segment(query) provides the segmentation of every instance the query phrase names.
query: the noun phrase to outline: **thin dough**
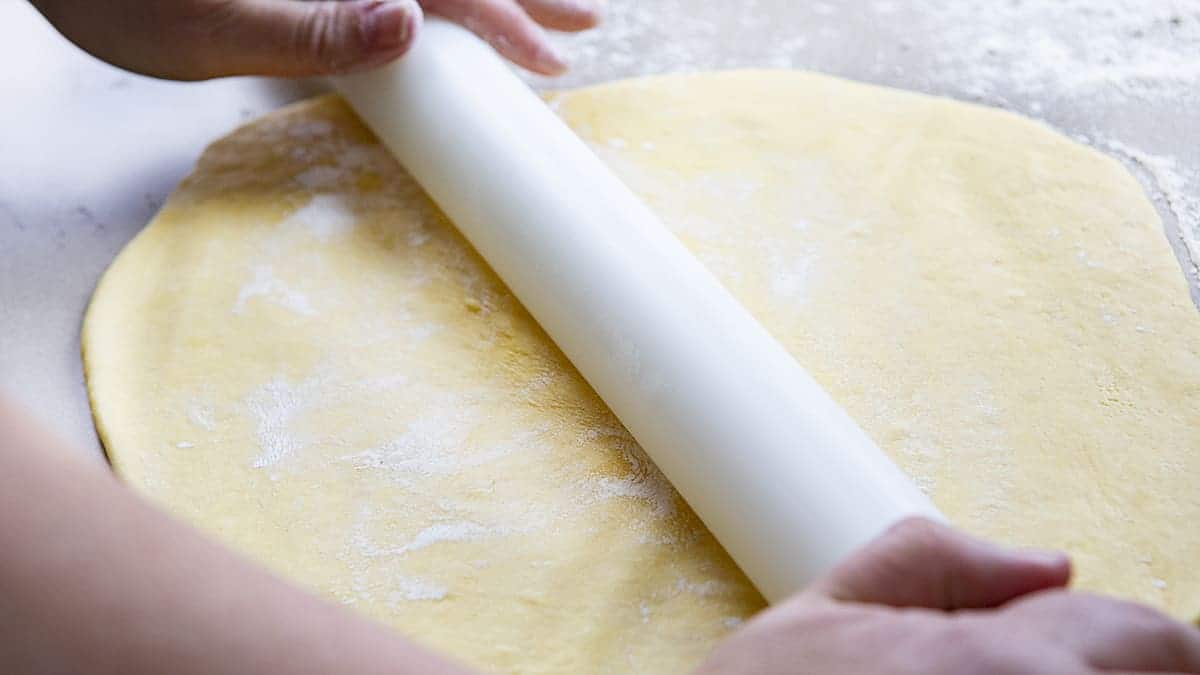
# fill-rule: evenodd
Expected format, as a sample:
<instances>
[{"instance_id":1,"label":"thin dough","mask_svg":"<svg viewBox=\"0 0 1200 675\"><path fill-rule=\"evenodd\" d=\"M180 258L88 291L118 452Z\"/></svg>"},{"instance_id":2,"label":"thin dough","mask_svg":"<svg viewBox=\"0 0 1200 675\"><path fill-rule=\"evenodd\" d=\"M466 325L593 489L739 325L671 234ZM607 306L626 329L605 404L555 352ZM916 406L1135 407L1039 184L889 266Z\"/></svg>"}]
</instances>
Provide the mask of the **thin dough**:
<instances>
[{"instance_id":1,"label":"thin dough","mask_svg":"<svg viewBox=\"0 0 1200 675\"><path fill-rule=\"evenodd\" d=\"M473 664L498 672L680 672L699 661L716 641L762 605L759 596L518 303L339 99L327 97L276 112L213 144L153 222L119 256L96 292L82 334L88 383L98 428L117 472L150 497L278 572ZM1200 581L1190 571L1200 554L1200 495L1192 481L1200 472L1200 322L1152 208L1133 179L1115 162L1032 122L998 111L796 72L734 72L627 81L555 96L553 104L962 528L1003 542L1068 549L1076 556L1078 585L1149 602L1181 616L1200 607Z\"/></svg>"}]
</instances>

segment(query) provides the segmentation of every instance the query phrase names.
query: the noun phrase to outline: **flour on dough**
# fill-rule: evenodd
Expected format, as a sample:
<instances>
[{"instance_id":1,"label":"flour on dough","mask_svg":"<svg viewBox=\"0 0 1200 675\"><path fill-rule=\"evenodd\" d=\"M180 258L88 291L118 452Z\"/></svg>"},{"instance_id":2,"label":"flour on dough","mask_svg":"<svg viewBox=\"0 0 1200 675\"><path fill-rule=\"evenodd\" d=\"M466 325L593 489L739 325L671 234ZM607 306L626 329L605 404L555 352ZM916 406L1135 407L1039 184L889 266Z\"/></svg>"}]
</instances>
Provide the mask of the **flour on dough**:
<instances>
[{"instance_id":1,"label":"flour on dough","mask_svg":"<svg viewBox=\"0 0 1200 675\"><path fill-rule=\"evenodd\" d=\"M493 274L340 100L328 96L274 113L213 144L152 223L120 255L97 290L84 329L85 366L98 427L117 472L152 499L289 578L491 672L679 673L696 664L719 639L762 606L762 600L627 434ZM1200 493L1192 483L1200 471L1200 322L1154 212L1134 180L1115 162L1032 122L998 111L795 72L733 72L628 81L557 95L554 106L961 527L1005 543L1065 548L1076 556L1079 585L1142 600L1184 616L1200 607L1200 582L1190 568L1200 556Z\"/></svg>"}]
</instances>

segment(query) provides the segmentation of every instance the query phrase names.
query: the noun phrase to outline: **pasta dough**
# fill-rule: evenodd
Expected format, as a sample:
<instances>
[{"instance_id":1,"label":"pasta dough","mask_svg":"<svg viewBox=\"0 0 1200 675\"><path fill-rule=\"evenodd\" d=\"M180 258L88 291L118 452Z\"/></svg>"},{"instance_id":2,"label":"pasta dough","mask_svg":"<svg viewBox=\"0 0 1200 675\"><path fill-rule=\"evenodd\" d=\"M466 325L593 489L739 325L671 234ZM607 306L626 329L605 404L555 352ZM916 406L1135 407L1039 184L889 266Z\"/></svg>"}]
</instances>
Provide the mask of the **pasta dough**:
<instances>
[{"instance_id":1,"label":"pasta dough","mask_svg":"<svg viewBox=\"0 0 1200 675\"><path fill-rule=\"evenodd\" d=\"M155 501L293 580L471 663L496 672L682 672L763 603L757 593L509 292L339 99L326 97L278 111L213 144L152 223L118 257L94 296L83 333L86 373L97 425L116 471ZM1076 557L1078 585L1149 602L1182 616L1200 606L1200 583L1189 571L1200 550L1200 494L1191 483L1200 470L1200 323L1151 205L1119 164L1025 119L983 108L796 72L730 72L633 80L556 95L551 103L962 528L1003 542L1068 549Z\"/></svg>"}]
</instances>

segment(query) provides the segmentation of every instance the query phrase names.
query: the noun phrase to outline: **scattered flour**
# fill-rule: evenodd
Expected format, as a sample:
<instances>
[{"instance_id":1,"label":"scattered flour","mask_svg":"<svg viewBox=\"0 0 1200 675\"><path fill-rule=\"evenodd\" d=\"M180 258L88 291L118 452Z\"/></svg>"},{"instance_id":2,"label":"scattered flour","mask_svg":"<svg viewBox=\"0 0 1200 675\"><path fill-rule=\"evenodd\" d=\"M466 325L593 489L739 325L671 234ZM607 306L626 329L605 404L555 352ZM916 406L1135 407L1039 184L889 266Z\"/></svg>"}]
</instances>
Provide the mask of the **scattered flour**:
<instances>
[{"instance_id":1,"label":"scattered flour","mask_svg":"<svg viewBox=\"0 0 1200 675\"><path fill-rule=\"evenodd\" d=\"M328 137L333 133L333 126L330 122L323 120L311 120L303 123L292 123L287 126L286 132L289 137L297 139L312 140L316 140Z\"/></svg>"},{"instance_id":2,"label":"scattered flour","mask_svg":"<svg viewBox=\"0 0 1200 675\"><path fill-rule=\"evenodd\" d=\"M505 534L503 529L489 528L471 521L460 521L434 524L425 528L419 532L407 543L396 546L382 546L371 539L367 530L368 524L374 521L376 515L374 508L362 508L359 513L359 518L351 538L358 552L368 558L397 557L441 543L451 542L478 541Z\"/></svg>"},{"instance_id":3,"label":"scattered flour","mask_svg":"<svg viewBox=\"0 0 1200 675\"><path fill-rule=\"evenodd\" d=\"M394 554L399 555L418 550L440 543L448 542L472 541L494 536L495 532L477 523L465 521L451 523L435 524L419 532L412 541L394 550Z\"/></svg>"},{"instance_id":4,"label":"scattered flour","mask_svg":"<svg viewBox=\"0 0 1200 675\"><path fill-rule=\"evenodd\" d=\"M336 186L348 176L347 172L337 167L326 165L316 165L305 170L294 177L297 182L309 189L318 189Z\"/></svg>"},{"instance_id":5,"label":"scattered flour","mask_svg":"<svg viewBox=\"0 0 1200 675\"><path fill-rule=\"evenodd\" d=\"M395 581L395 591L388 600L393 604L397 604L401 601L435 601L444 599L448 592L446 587L438 584L415 578L403 578Z\"/></svg>"},{"instance_id":6,"label":"scattered flour","mask_svg":"<svg viewBox=\"0 0 1200 675\"><path fill-rule=\"evenodd\" d=\"M701 582L690 581L680 577L676 582L675 589L678 593L688 593L704 597L712 597L717 596L729 590L728 584L715 580L709 580Z\"/></svg>"},{"instance_id":7,"label":"scattered flour","mask_svg":"<svg viewBox=\"0 0 1200 675\"><path fill-rule=\"evenodd\" d=\"M408 234L407 241L408 245L412 247L418 247L424 245L430 240L431 236L428 232L422 229L415 229Z\"/></svg>"},{"instance_id":8,"label":"scattered flour","mask_svg":"<svg viewBox=\"0 0 1200 675\"><path fill-rule=\"evenodd\" d=\"M253 392L245 401L245 407L255 425L257 442L261 453L252 463L253 468L264 468L276 466L285 458L308 445L311 440L299 434L292 428L294 418L311 405L318 385L314 377L294 385L285 377L277 376Z\"/></svg>"},{"instance_id":9,"label":"scattered flour","mask_svg":"<svg viewBox=\"0 0 1200 675\"><path fill-rule=\"evenodd\" d=\"M676 514L676 492L667 479L653 463L629 433L621 426L595 428L588 433L583 440L604 439L618 450L629 469L628 474L622 478L600 477L585 480L581 487L586 504L616 498L632 498L646 501L653 506L652 516L657 519L668 518Z\"/></svg>"},{"instance_id":10,"label":"scattered flour","mask_svg":"<svg viewBox=\"0 0 1200 675\"><path fill-rule=\"evenodd\" d=\"M818 259L818 255L813 247L809 247L797 257L789 257L783 254L781 247L769 247L766 253L767 267L771 273L770 282L773 296L793 302L802 303L806 299L808 283Z\"/></svg>"},{"instance_id":11,"label":"scattered flour","mask_svg":"<svg viewBox=\"0 0 1200 675\"><path fill-rule=\"evenodd\" d=\"M211 431L215 430L216 426L214 419L214 412L211 405L198 403L194 403L188 406L187 415L189 422L194 426L205 431Z\"/></svg>"},{"instance_id":12,"label":"scattered flour","mask_svg":"<svg viewBox=\"0 0 1200 675\"><path fill-rule=\"evenodd\" d=\"M1159 190L1153 197L1161 208L1168 210L1180 224L1191 224L1198 236L1187 236L1186 232L1180 232L1180 243L1187 248L1193 267L1192 272L1200 278L1200 188L1200 164L1185 166L1178 158L1156 155L1142 151L1116 140L1109 140L1106 144L1109 149L1146 173Z\"/></svg>"},{"instance_id":13,"label":"scattered flour","mask_svg":"<svg viewBox=\"0 0 1200 675\"><path fill-rule=\"evenodd\" d=\"M442 392L426 403L425 412L412 421L403 432L385 444L338 458L359 468L388 470L398 483L410 485L415 481L432 476L455 474L467 469L482 466L532 446L545 428L520 430L510 438L497 442L479 445L471 442L471 434L488 420L481 404L470 396L455 392Z\"/></svg>"},{"instance_id":14,"label":"scattered flour","mask_svg":"<svg viewBox=\"0 0 1200 675\"><path fill-rule=\"evenodd\" d=\"M938 53L937 66L965 81L969 79L981 96L1009 92L1113 98L1136 100L1180 97L1200 79L1200 7L1190 0L1059 0L1053 3L962 1L948 2L928 19L928 26L935 39L956 48Z\"/></svg>"},{"instance_id":15,"label":"scattered flour","mask_svg":"<svg viewBox=\"0 0 1200 675\"><path fill-rule=\"evenodd\" d=\"M341 196L333 194L317 194L304 206L300 208L281 221L280 228L285 231L303 230L324 244L349 233L356 225L356 218L350 206Z\"/></svg>"},{"instance_id":16,"label":"scattered flour","mask_svg":"<svg viewBox=\"0 0 1200 675\"><path fill-rule=\"evenodd\" d=\"M310 303L306 295L292 289L284 282L275 276L271 265L256 265L252 268L253 278L240 289L232 310L234 314L245 314L248 301L259 296L298 315L311 316L317 313Z\"/></svg>"}]
</instances>

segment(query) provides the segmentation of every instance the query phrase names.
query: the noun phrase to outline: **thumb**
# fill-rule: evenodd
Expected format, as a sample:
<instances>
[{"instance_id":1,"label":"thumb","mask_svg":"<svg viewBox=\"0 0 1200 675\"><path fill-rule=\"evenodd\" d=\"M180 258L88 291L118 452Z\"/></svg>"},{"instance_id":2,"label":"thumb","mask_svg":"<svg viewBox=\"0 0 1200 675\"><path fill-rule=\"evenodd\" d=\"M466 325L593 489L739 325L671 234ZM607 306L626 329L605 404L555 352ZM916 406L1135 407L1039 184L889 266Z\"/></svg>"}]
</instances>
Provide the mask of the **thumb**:
<instances>
[{"instance_id":1,"label":"thumb","mask_svg":"<svg viewBox=\"0 0 1200 675\"><path fill-rule=\"evenodd\" d=\"M201 69L207 77L248 74L293 77L346 73L381 65L402 55L411 45L421 24L422 12L416 0L233 0L222 4L224 9L209 18L209 44L203 47L205 56Z\"/></svg>"},{"instance_id":2,"label":"thumb","mask_svg":"<svg viewBox=\"0 0 1200 675\"><path fill-rule=\"evenodd\" d=\"M840 601L947 610L990 608L1031 592L1067 585L1070 574L1070 560L1062 553L1008 550L970 537L928 520L910 519L901 522L842 563L806 591L805 597L817 596Z\"/></svg>"}]
</instances>

